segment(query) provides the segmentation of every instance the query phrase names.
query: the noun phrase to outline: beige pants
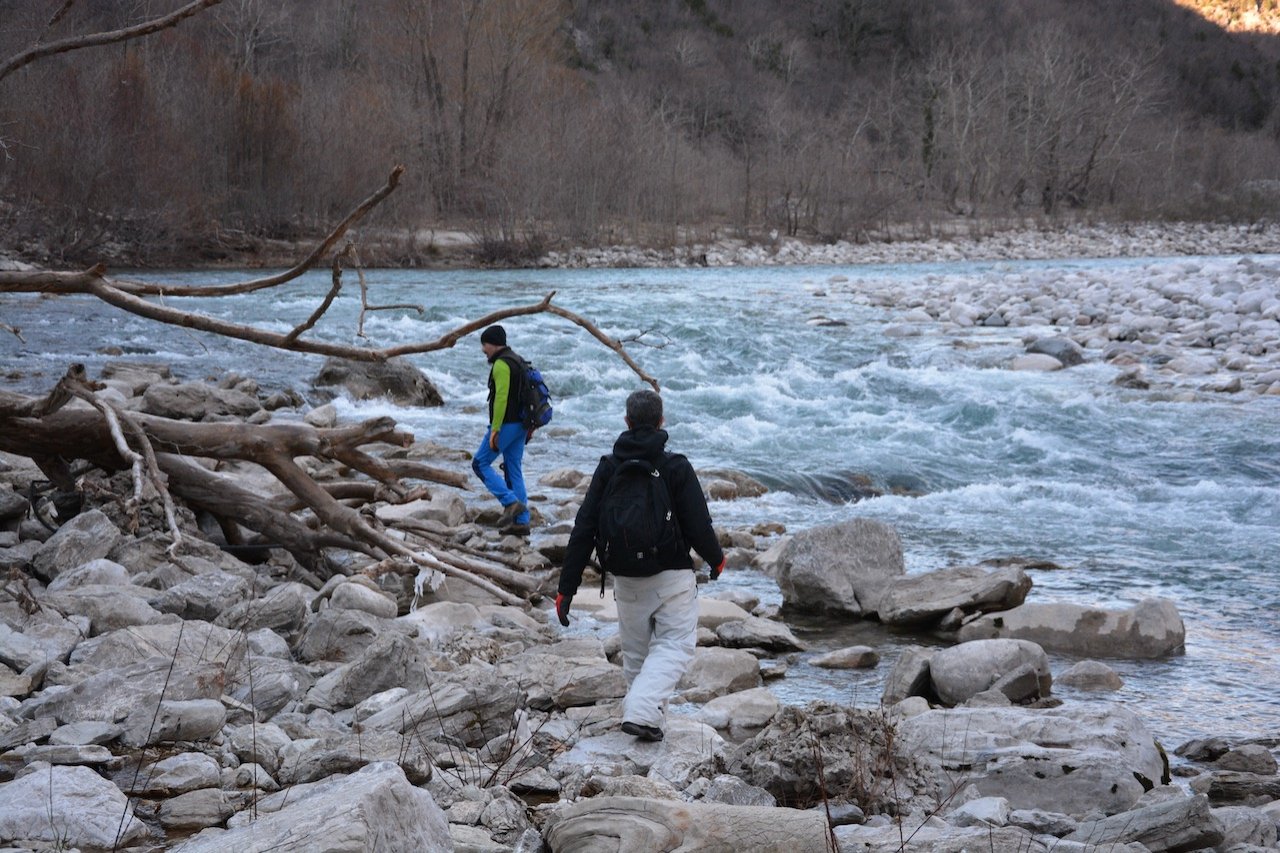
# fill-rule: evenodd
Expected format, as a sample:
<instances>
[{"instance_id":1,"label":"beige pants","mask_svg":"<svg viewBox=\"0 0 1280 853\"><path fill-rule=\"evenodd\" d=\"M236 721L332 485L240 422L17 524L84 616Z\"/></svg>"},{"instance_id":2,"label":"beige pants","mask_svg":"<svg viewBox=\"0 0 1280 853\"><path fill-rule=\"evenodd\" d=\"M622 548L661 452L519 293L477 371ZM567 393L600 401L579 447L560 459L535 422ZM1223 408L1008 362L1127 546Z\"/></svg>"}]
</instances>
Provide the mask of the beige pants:
<instances>
[{"instance_id":1,"label":"beige pants","mask_svg":"<svg viewBox=\"0 0 1280 853\"><path fill-rule=\"evenodd\" d=\"M629 686L623 708L623 720L644 725L662 727L666 704L684 674L695 651L698 613L695 575L690 569L675 569L644 578L614 577L614 592L618 610L624 675Z\"/></svg>"}]
</instances>

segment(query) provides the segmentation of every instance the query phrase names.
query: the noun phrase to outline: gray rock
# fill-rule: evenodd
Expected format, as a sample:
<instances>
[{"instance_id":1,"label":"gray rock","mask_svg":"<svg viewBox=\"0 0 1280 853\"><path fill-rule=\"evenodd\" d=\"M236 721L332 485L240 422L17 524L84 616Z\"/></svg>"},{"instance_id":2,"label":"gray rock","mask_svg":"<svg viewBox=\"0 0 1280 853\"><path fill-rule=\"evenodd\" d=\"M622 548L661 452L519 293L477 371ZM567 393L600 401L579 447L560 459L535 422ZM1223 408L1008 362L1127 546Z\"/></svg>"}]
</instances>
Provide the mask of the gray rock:
<instances>
[{"instance_id":1,"label":"gray rock","mask_svg":"<svg viewBox=\"0 0 1280 853\"><path fill-rule=\"evenodd\" d=\"M155 384L164 384L173 378L169 365L157 363L120 362L107 362L102 369L102 377L126 388L130 397L142 394L148 386Z\"/></svg>"},{"instance_id":2,"label":"gray rock","mask_svg":"<svg viewBox=\"0 0 1280 853\"><path fill-rule=\"evenodd\" d=\"M426 784L433 776L433 764L421 741L407 739L398 733L387 731L374 731L355 734L337 733L303 741L296 741L281 749L278 777L281 784L292 785L313 782L335 775L354 772L369 764L381 761L394 763L401 768L410 782L416 785Z\"/></svg>"},{"instance_id":3,"label":"gray rock","mask_svg":"<svg viewBox=\"0 0 1280 853\"><path fill-rule=\"evenodd\" d=\"M121 722L136 712L139 719L154 715L161 695L173 700L216 699L222 695L225 682L225 669L219 662L188 666L181 663L174 665L170 657L157 657L138 663L105 671L88 677L71 687L59 690L47 690L23 703L19 713L27 719L46 716L60 723L86 721Z\"/></svg>"},{"instance_id":4,"label":"gray rock","mask_svg":"<svg viewBox=\"0 0 1280 853\"><path fill-rule=\"evenodd\" d=\"M781 555L778 580L786 606L804 610L835 610L857 615L871 615L879 612L881 598L887 581L905 574L901 542L896 532L890 526L870 519L858 518L841 524L814 528L797 534L788 539Z\"/></svg>"},{"instance_id":5,"label":"gray rock","mask_svg":"<svg viewBox=\"0 0 1280 853\"><path fill-rule=\"evenodd\" d=\"M956 827L939 820L927 821L914 814L900 825L890 821L883 825L852 825L835 828L834 833L842 853L874 853L904 850L908 853L961 853L965 851L988 853L1099 853L1103 850L1079 848L1067 851L1060 843L1049 845L1034 838L1026 831L1016 827ZM1135 844L1131 851L1119 846L1104 853L1141 853L1143 848ZM910 836L904 849L903 836Z\"/></svg>"},{"instance_id":6,"label":"gray rock","mask_svg":"<svg viewBox=\"0 0 1280 853\"><path fill-rule=\"evenodd\" d=\"M884 705L894 705L911 697L925 697L932 692L930 676L930 662L935 650L917 646L903 648L886 681L881 700Z\"/></svg>"},{"instance_id":7,"label":"gray rock","mask_svg":"<svg viewBox=\"0 0 1280 853\"><path fill-rule=\"evenodd\" d=\"M697 719L722 732L726 732L735 739L753 735L768 724L778 712L780 705L773 693L767 688L759 687L715 698L706 703L697 715Z\"/></svg>"},{"instance_id":8,"label":"gray rock","mask_svg":"<svg viewBox=\"0 0 1280 853\"><path fill-rule=\"evenodd\" d=\"M542 710L596 704L601 701L623 697L626 692L626 683L620 667L609 662L599 647L599 656L570 649L560 653L546 647L538 647L498 662L497 673L519 685L526 693L530 706Z\"/></svg>"},{"instance_id":9,"label":"gray rock","mask_svg":"<svg viewBox=\"0 0 1280 853\"><path fill-rule=\"evenodd\" d=\"M150 599L151 606L161 612L175 614L185 620L215 621L224 610L249 600L252 594L252 587L247 579L222 571L214 571L204 573L171 587Z\"/></svg>"},{"instance_id":10,"label":"gray rock","mask_svg":"<svg viewBox=\"0 0 1280 853\"><path fill-rule=\"evenodd\" d=\"M1223 840L1217 845L1218 850L1228 850L1237 845L1247 845L1257 848L1275 848L1277 843L1278 826L1272 816L1259 809L1240 806L1213 808L1210 812L1223 828Z\"/></svg>"},{"instance_id":11,"label":"gray rock","mask_svg":"<svg viewBox=\"0 0 1280 853\"><path fill-rule=\"evenodd\" d=\"M376 693L397 686L403 686L409 689L421 689L427 685L426 670L418 646L405 635L392 632L379 637L356 659L341 666L319 679L306 695L307 707L335 710L349 708Z\"/></svg>"},{"instance_id":12,"label":"gray rock","mask_svg":"<svg viewBox=\"0 0 1280 853\"><path fill-rule=\"evenodd\" d=\"M690 702L706 702L717 697L761 686L760 664L756 657L743 650L714 647L700 648L695 651L694 658L678 685L676 690Z\"/></svg>"},{"instance_id":13,"label":"gray rock","mask_svg":"<svg viewBox=\"0 0 1280 853\"><path fill-rule=\"evenodd\" d=\"M1083 348L1072 339L1061 336L1047 338L1036 339L1026 348L1026 352L1042 354L1053 357L1065 367L1075 366L1081 364L1085 361Z\"/></svg>"},{"instance_id":14,"label":"gray rock","mask_svg":"<svg viewBox=\"0 0 1280 853\"><path fill-rule=\"evenodd\" d=\"M60 612L88 616L91 625L90 634L95 636L126 628L149 625L164 621L173 622L173 617L159 612L146 603L152 591L129 584L120 586L85 585L72 587L61 592L47 594L44 601Z\"/></svg>"},{"instance_id":15,"label":"gray rock","mask_svg":"<svg viewBox=\"0 0 1280 853\"><path fill-rule=\"evenodd\" d=\"M0 730L0 751L6 751L14 747L46 740L58 727L57 721L45 717L14 724L11 728Z\"/></svg>"},{"instance_id":16,"label":"gray rock","mask_svg":"<svg viewBox=\"0 0 1280 853\"><path fill-rule=\"evenodd\" d=\"M1025 604L1007 611L983 616L965 625L958 634L962 642L980 639L1003 638L1031 640L1047 650L1085 656L1155 658L1181 651L1185 640L1185 628L1175 605L1167 599L1147 597L1128 610L1116 611L1067 603Z\"/></svg>"},{"instance_id":17,"label":"gray rock","mask_svg":"<svg viewBox=\"0 0 1280 853\"><path fill-rule=\"evenodd\" d=\"M82 643L72 653L70 659L73 666L106 669L137 664L160 655L169 655L181 666L195 667L208 663L220 663L234 671L245 658L246 646L243 637L234 631L198 621L188 621L134 627L110 632Z\"/></svg>"},{"instance_id":18,"label":"gray rock","mask_svg":"<svg viewBox=\"0 0 1280 853\"><path fill-rule=\"evenodd\" d=\"M1005 676L1014 672L1024 665L1029 665L1032 671L1030 684L1010 684L1008 690L1001 690L1013 702L1049 694L1052 682L1047 655L1038 645L1024 640L978 640L961 644L935 652L930 659L930 680L935 693L942 702L949 705L960 704L976 694L994 686Z\"/></svg>"},{"instance_id":19,"label":"gray rock","mask_svg":"<svg viewBox=\"0 0 1280 853\"><path fill-rule=\"evenodd\" d=\"M261 407L256 397L231 389L222 389L196 382L173 384L154 384L148 387L142 396L142 410L147 413L173 419L199 421L208 419L212 416L224 416L247 417L259 411Z\"/></svg>"},{"instance_id":20,"label":"gray rock","mask_svg":"<svg viewBox=\"0 0 1280 853\"><path fill-rule=\"evenodd\" d=\"M297 657L302 662L331 661L348 661L356 659L367 650L382 633L395 629L395 625L390 621L361 610L326 608L309 621L296 646Z\"/></svg>"},{"instance_id":21,"label":"gray rock","mask_svg":"<svg viewBox=\"0 0 1280 853\"><path fill-rule=\"evenodd\" d=\"M253 707L262 719L269 718L300 696L304 695L316 682L307 668L287 658L268 657L260 655L249 655L243 663L230 672L226 692L231 697Z\"/></svg>"},{"instance_id":22,"label":"gray rock","mask_svg":"<svg viewBox=\"0 0 1280 853\"><path fill-rule=\"evenodd\" d=\"M1123 680L1112 668L1098 661L1087 660L1078 662L1057 677L1057 683L1085 690L1108 691L1120 689L1123 685Z\"/></svg>"},{"instance_id":23,"label":"gray rock","mask_svg":"<svg viewBox=\"0 0 1280 853\"><path fill-rule=\"evenodd\" d=\"M1010 803L1002 797L980 797L961 805L946 815L947 822L959 827L984 826L1002 827L1009 824L1011 815Z\"/></svg>"},{"instance_id":24,"label":"gray rock","mask_svg":"<svg viewBox=\"0 0 1280 853\"><path fill-rule=\"evenodd\" d=\"M760 648L774 652L800 651L805 649L804 643L798 640L787 626L780 622L753 616L749 616L745 619L726 622L716 628L716 635L724 646L732 648Z\"/></svg>"},{"instance_id":25,"label":"gray rock","mask_svg":"<svg viewBox=\"0 0 1280 853\"><path fill-rule=\"evenodd\" d=\"M713 631L725 622L746 619L752 614L737 604L729 601L699 595L697 600L698 606L698 625Z\"/></svg>"},{"instance_id":26,"label":"gray rock","mask_svg":"<svg viewBox=\"0 0 1280 853\"><path fill-rule=\"evenodd\" d=\"M1260 806L1280 798L1280 776L1270 775L1265 776L1235 771L1216 770L1191 779L1190 786L1194 792L1206 794L1213 803L1236 803L1254 806Z\"/></svg>"},{"instance_id":27,"label":"gray rock","mask_svg":"<svg viewBox=\"0 0 1280 853\"><path fill-rule=\"evenodd\" d=\"M1167 801L1123 812L1101 820L1085 821L1065 839L1093 845L1140 843L1153 853L1180 853L1215 846L1223 840L1223 829L1221 824L1211 813L1208 800L1205 796L1191 796Z\"/></svg>"},{"instance_id":28,"label":"gray rock","mask_svg":"<svg viewBox=\"0 0 1280 853\"><path fill-rule=\"evenodd\" d=\"M263 628L268 628L286 637L298 632L304 625L310 611L308 593L294 584L274 588L264 597L242 602L223 611L214 622L220 626L247 632Z\"/></svg>"},{"instance_id":29,"label":"gray rock","mask_svg":"<svg viewBox=\"0 0 1280 853\"><path fill-rule=\"evenodd\" d=\"M134 814L133 808L120 789L88 767L47 767L28 766L28 772L11 782L0 784L0 843L15 841L38 842L98 850L131 846L149 836L147 828Z\"/></svg>"},{"instance_id":30,"label":"gray rock","mask_svg":"<svg viewBox=\"0 0 1280 853\"><path fill-rule=\"evenodd\" d=\"M966 766L969 779L981 795L1006 797L1014 809L1036 809L1070 815L1083 815L1097 808L1109 815L1131 808L1147 789L1167 779L1166 764L1152 736L1140 719L1123 707L1091 708L1066 706L1058 708L1034 710L1019 708L964 708L931 711L897 720L897 748L914 759L941 792L953 787L951 767Z\"/></svg>"},{"instance_id":31,"label":"gray rock","mask_svg":"<svg viewBox=\"0 0 1280 853\"><path fill-rule=\"evenodd\" d=\"M340 386L352 400L388 399L400 405L410 406L437 407L443 405L443 399L431 381L405 358L392 358L380 363L354 362L336 358L327 358L319 373L311 382L318 387Z\"/></svg>"},{"instance_id":32,"label":"gray rock","mask_svg":"<svg viewBox=\"0 0 1280 853\"><path fill-rule=\"evenodd\" d=\"M1009 824L1023 828L1036 835L1051 835L1059 838L1073 832L1079 825L1077 821L1065 815L1033 809L1012 810L1009 817Z\"/></svg>"},{"instance_id":33,"label":"gray rock","mask_svg":"<svg viewBox=\"0 0 1280 853\"><path fill-rule=\"evenodd\" d=\"M1267 748L1258 744L1245 744L1224 754L1214 762L1216 768L1221 770L1234 771L1264 775L1273 775L1277 773L1277 762L1275 758Z\"/></svg>"},{"instance_id":34,"label":"gray rock","mask_svg":"<svg viewBox=\"0 0 1280 853\"><path fill-rule=\"evenodd\" d=\"M1230 750L1230 745L1225 738L1217 737L1194 739L1179 746L1174 750L1175 754L1193 761L1215 761Z\"/></svg>"},{"instance_id":35,"label":"gray rock","mask_svg":"<svg viewBox=\"0 0 1280 853\"><path fill-rule=\"evenodd\" d=\"M965 614L1008 609L1022 604L1032 585L1030 578L1018 567L1002 567L990 571L976 566L954 568L893 579L881 600L879 614L881 621L891 625L921 625L936 622L957 608Z\"/></svg>"},{"instance_id":36,"label":"gray rock","mask_svg":"<svg viewBox=\"0 0 1280 853\"><path fill-rule=\"evenodd\" d=\"M778 804L772 794L762 788L750 785L734 776L726 774L720 774L713 779L701 798L703 802L709 802L740 806L774 807Z\"/></svg>"},{"instance_id":37,"label":"gray rock","mask_svg":"<svg viewBox=\"0 0 1280 853\"><path fill-rule=\"evenodd\" d=\"M144 705L136 709L124 722L125 731L120 740L127 745L137 747L184 741L197 741L208 740L218 733L226 721L226 710L221 702L213 699L167 700L160 701L158 709Z\"/></svg>"},{"instance_id":38,"label":"gray rock","mask_svg":"<svg viewBox=\"0 0 1280 853\"><path fill-rule=\"evenodd\" d=\"M192 831L221 825L235 813L235 808L225 791L217 788L208 788L193 791L170 798L161 803L158 814L161 825L167 830Z\"/></svg>"},{"instance_id":39,"label":"gray rock","mask_svg":"<svg viewBox=\"0 0 1280 853\"><path fill-rule=\"evenodd\" d=\"M292 743L292 739L278 726L272 723L258 723L229 728L228 743L233 753L241 762L259 764L274 776L279 771L281 751Z\"/></svg>"},{"instance_id":40,"label":"gray rock","mask_svg":"<svg viewBox=\"0 0 1280 853\"><path fill-rule=\"evenodd\" d=\"M544 831L545 839L552 850L610 851L673 850L732 850L738 853L759 853L782 850L826 850L827 823L824 816L815 812L772 807L739 806L619 797L599 797L577 802L556 811L548 821Z\"/></svg>"},{"instance_id":41,"label":"gray rock","mask_svg":"<svg viewBox=\"0 0 1280 853\"><path fill-rule=\"evenodd\" d=\"M75 568L63 571L48 584L47 591L53 593L84 586L105 586L130 584L131 580L128 570L118 563L105 559L95 559Z\"/></svg>"},{"instance_id":42,"label":"gray rock","mask_svg":"<svg viewBox=\"0 0 1280 853\"><path fill-rule=\"evenodd\" d=\"M37 539L23 539L15 545L8 547L0 547L0 570L7 571L14 568L24 570L32 565L35 557L44 543Z\"/></svg>"},{"instance_id":43,"label":"gray rock","mask_svg":"<svg viewBox=\"0 0 1280 853\"><path fill-rule=\"evenodd\" d=\"M155 798L174 796L199 789L218 787L221 780L221 768L215 759L202 753L187 752L171 756L149 764L139 774L134 766L126 767L116 779L117 784L128 793Z\"/></svg>"},{"instance_id":44,"label":"gray rock","mask_svg":"<svg viewBox=\"0 0 1280 853\"><path fill-rule=\"evenodd\" d=\"M114 762L114 757L110 750L102 746L94 745L50 745L24 746L4 755L6 760L19 759L25 764L42 763L53 765L104 765Z\"/></svg>"},{"instance_id":45,"label":"gray rock","mask_svg":"<svg viewBox=\"0 0 1280 853\"><path fill-rule=\"evenodd\" d=\"M878 709L846 707L827 702L814 702L803 708L783 706L763 731L733 749L725 764L725 770L751 784L768 790L780 803L807 804L821 801L825 791L860 791L859 803L871 812L887 810L898 797L895 793L870 781L876 767L885 767L885 762L895 760L884 753L888 725L897 725Z\"/></svg>"},{"instance_id":46,"label":"gray rock","mask_svg":"<svg viewBox=\"0 0 1280 853\"><path fill-rule=\"evenodd\" d=\"M30 511L30 505L26 498L7 488L0 488L0 522L23 518Z\"/></svg>"},{"instance_id":47,"label":"gray rock","mask_svg":"<svg viewBox=\"0 0 1280 853\"><path fill-rule=\"evenodd\" d=\"M76 568L90 561L107 557L121 535L119 530L104 513L95 508L76 516L60 527L43 545L36 553L33 562L33 570L40 579L47 582L55 578L64 571Z\"/></svg>"},{"instance_id":48,"label":"gray rock","mask_svg":"<svg viewBox=\"0 0 1280 853\"><path fill-rule=\"evenodd\" d=\"M61 745L105 745L117 739L124 732L120 725L95 721L87 721L67 724L59 727L48 735L50 744Z\"/></svg>"},{"instance_id":49,"label":"gray rock","mask_svg":"<svg viewBox=\"0 0 1280 853\"><path fill-rule=\"evenodd\" d=\"M433 673L430 688L416 691L364 721L365 730L386 729L429 740L442 737L457 738L471 747L479 747L510 732L513 715L522 698L519 685L488 668L468 664L449 673Z\"/></svg>"},{"instance_id":50,"label":"gray rock","mask_svg":"<svg viewBox=\"0 0 1280 853\"><path fill-rule=\"evenodd\" d=\"M467 521L468 511L465 503L457 494L439 489L427 500L420 500L404 504L378 506L377 517L387 524L406 518L435 523L449 529L459 527Z\"/></svg>"},{"instance_id":51,"label":"gray rock","mask_svg":"<svg viewBox=\"0 0 1280 853\"><path fill-rule=\"evenodd\" d=\"M384 619L394 619L397 614L397 603L385 594L359 583L347 582L335 588L330 599L330 606L336 608L362 610Z\"/></svg>"},{"instance_id":52,"label":"gray rock","mask_svg":"<svg viewBox=\"0 0 1280 853\"><path fill-rule=\"evenodd\" d=\"M853 646L831 651L813 658L808 662L814 666L831 669L851 669L874 668L879 662L880 658L879 653L867 646Z\"/></svg>"},{"instance_id":53,"label":"gray rock","mask_svg":"<svg viewBox=\"0 0 1280 853\"><path fill-rule=\"evenodd\" d=\"M1013 371L1036 372L1050 372L1063 369L1065 365L1057 359L1052 356L1044 354L1027 354L1015 357L1012 361L1010 366Z\"/></svg>"},{"instance_id":54,"label":"gray rock","mask_svg":"<svg viewBox=\"0 0 1280 853\"><path fill-rule=\"evenodd\" d=\"M49 609L43 609L39 613L28 615L19 632L0 620L0 662L19 672L27 670L30 666L52 662L65 662L83 638L80 628L74 623Z\"/></svg>"},{"instance_id":55,"label":"gray rock","mask_svg":"<svg viewBox=\"0 0 1280 853\"><path fill-rule=\"evenodd\" d=\"M380 761L346 777L333 777L317 783L296 786L260 799L253 813L244 812L229 819L227 831L209 829L171 849L185 853L222 853L226 851L257 851L317 848L333 853L363 853L372 849L389 853L417 853L421 851L450 850L453 846L446 818L429 793L410 784L400 767Z\"/></svg>"},{"instance_id":56,"label":"gray rock","mask_svg":"<svg viewBox=\"0 0 1280 853\"><path fill-rule=\"evenodd\" d=\"M549 768L553 775L563 778L570 774L619 776L626 775L647 775L652 779L660 780L682 789L710 763L724 756L726 742L717 732L704 724L676 715L669 715L666 721L664 741L656 742L641 741L616 729L605 734L582 738L569 750L555 757Z\"/></svg>"}]
</instances>

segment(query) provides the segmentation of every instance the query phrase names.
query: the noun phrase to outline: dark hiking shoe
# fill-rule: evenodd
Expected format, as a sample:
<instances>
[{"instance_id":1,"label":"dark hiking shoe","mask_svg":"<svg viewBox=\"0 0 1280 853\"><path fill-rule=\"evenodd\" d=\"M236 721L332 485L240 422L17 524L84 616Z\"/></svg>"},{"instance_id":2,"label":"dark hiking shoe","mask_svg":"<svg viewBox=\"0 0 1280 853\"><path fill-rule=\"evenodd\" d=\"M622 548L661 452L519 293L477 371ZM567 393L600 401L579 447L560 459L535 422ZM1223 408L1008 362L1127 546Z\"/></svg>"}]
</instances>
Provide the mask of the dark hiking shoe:
<instances>
[{"instance_id":1,"label":"dark hiking shoe","mask_svg":"<svg viewBox=\"0 0 1280 853\"><path fill-rule=\"evenodd\" d=\"M516 518L527 510L526 505L518 500L503 507L502 512L497 522L497 526L501 530L514 524Z\"/></svg>"},{"instance_id":2,"label":"dark hiking shoe","mask_svg":"<svg viewBox=\"0 0 1280 853\"><path fill-rule=\"evenodd\" d=\"M621 726L623 732L638 738L642 740L654 742L663 740L664 736L662 729L656 727L636 723L628 721L624 721Z\"/></svg>"},{"instance_id":3,"label":"dark hiking shoe","mask_svg":"<svg viewBox=\"0 0 1280 853\"><path fill-rule=\"evenodd\" d=\"M520 537L526 537L530 535L531 529L528 524L511 523L501 528L499 532L505 535L512 535Z\"/></svg>"}]
</instances>

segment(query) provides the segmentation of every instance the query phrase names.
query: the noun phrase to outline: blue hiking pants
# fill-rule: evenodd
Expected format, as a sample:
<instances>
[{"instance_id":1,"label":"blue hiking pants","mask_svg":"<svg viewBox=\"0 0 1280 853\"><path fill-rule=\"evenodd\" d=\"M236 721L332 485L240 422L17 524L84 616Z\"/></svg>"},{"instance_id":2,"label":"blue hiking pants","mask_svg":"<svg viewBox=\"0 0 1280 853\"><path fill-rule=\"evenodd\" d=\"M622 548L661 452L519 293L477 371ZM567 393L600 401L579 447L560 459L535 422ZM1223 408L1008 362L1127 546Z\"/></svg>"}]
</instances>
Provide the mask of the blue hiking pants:
<instances>
[{"instance_id":1,"label":"blue hiking pants","mask_svg":"<svg viewBox=\"0 0 1280 853\"><path fill-rule=\"evenodd\" d=\"M472 468L488 489L504 507L518 501L527 505L527 492L524 481L522 465L526 436L526 431L521 423L509 423L502 426L499 432L498 451L491 450L489 442L490 431L486 430L478 450L474 454ZM501 477L492 465L501 454L505 474ZM527 510L514 519L517 524L528 524L530 516Z\"/></svg>"}]
</instances>

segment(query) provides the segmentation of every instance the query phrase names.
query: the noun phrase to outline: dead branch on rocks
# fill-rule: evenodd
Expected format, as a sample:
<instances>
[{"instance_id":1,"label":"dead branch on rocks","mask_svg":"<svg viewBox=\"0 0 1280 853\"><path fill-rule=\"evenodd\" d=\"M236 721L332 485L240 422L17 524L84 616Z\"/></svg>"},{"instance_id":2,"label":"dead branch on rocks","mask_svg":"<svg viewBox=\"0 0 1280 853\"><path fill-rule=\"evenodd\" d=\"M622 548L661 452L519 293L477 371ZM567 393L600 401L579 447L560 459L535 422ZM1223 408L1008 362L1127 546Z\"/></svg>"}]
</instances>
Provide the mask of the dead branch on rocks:
<instances>
[{"instance_id":1,"label":"dead branch on rocks","mask_svg":"<svg viewBox=\"0 0 1280 853\"><path fill-rule=\"evenodd\" d=\"M171 491L193 507L241 525L286 548L305 565L314 567L322 548L341 548L384 561L395 558L402 571L426 568L476 585L508 604L521 604L524 599L508 590L515 589L526 596L536 591L541 582L479 557L452 553L441 544L424 541L412 547L375 525L363 513L339 498L363 505L365 499L399 502L420 498L425 490L406 486L388 465L359 449L372 443L410 444L413 436L398 432L391 418L378 418L355 425L321 430L304 424L195 423L124 411L91 400L92 410L66 407L71 397L93 397L83 378L83 367L76 364L44 399L0 392L0 450L31 457L52 480L67 482L66 459L84 458L107 470L134 470L135 483L151 482L162 496ZM269 497L205 466L208 462L251 462L271 473L292 495L288 507L281 508ZM296 459L306 456L339 463L375 482L321 485L306 473ZM315 529L288 511L299 504L309 510L318 522ZM165 507L177 547L181 541L170 503Z\"/></svg>"},{"instance_id":2,"label":"dead branch on rocks","mask_svg":"<svg viewBox=\"0 0 1280 853\"><path fill-rule=\"evenodd\" d=\"M343 428L321 429L299 424L194 423L129 412L95 398L81 367L74 366L44 399L0 392L0 449L30 457L59 489L70 491L75 487L67 460L82 459L106 470L133 470L136 491L126 506L137 508L145 481L165 500L171 492L196 509L210 512L237 543L237 524L281 546L327 581L317 559L324 548L341 548L378 560L379 571L429 572L464 580L508 603L519 603L541 584L519 568L475 551L467 552L421 528L394 534L382 527L368 509L374 501L405 502L424 496L426 490L405 485L406 478L466 487L461 475L409 460L381 459L363 450L366 445L387 442L403 447L414 440L386 417ZM396 188L404 167L396 166L384 186L364 200L298 265L279 275L215 287L178 287L111 279L102 264L81 272L0 272L0 293L83 294L157 322L210 332L279 349L373 362L450 348L472 333L510 317L549 313L575 323L615 353L642 379L657 390L659 384L630 357L623 342L608 336L594 322L552 303L554 290L537 303L500 309L465 323L434 340L378 349L325 342L308 336L341 292L343 264L360 261L349 243L331 259L331 288L306 320L285 334L170 307L146 297L242 295L288 283L311 268L340 241L345 233ZM249 462L265 470L288 494L263 496L261 488L249 488L216 468L230 462ZM333 462L365 481L319 483L297 462L301 456ZM176 550L182 539L169 502L165 512ZM398 306L370 306L361 268L362 322L366 311ZM88 402L91 410L65 406L75 396Z\"/></svg>"}]
</instances>

